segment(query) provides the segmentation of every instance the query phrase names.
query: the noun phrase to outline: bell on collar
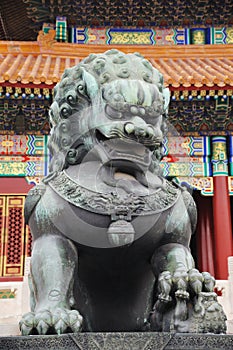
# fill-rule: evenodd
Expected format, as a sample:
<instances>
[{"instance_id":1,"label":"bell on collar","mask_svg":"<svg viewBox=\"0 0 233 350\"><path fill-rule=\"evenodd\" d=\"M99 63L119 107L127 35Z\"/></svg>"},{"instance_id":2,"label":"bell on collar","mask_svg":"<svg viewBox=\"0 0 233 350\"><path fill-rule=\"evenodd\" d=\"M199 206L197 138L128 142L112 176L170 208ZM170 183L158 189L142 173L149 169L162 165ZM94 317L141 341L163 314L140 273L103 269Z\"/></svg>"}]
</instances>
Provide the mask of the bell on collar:
<instances>
[{"instance_id":1,"label":"bell on collar","mask_svg":"<svg viewBox=\"0 0 233 350\"><path fill-rule=\"evenodd\" d=\"M120 219L111 223L109 227L107 232L109 241L112 247L117 247L131 244L134 240L135 236L135 231L133 225L129 222L125 220Z\"/></svg>"}]
</instances>

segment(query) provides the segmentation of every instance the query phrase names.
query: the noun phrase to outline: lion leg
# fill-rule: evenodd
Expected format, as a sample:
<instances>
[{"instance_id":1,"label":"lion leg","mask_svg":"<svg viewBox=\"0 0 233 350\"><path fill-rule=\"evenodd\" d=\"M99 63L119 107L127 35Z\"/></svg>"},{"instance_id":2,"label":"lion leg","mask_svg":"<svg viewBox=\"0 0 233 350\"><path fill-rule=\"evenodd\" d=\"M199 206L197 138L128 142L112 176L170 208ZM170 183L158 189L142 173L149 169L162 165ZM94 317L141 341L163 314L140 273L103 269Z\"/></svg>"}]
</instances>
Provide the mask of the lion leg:
<instances>
[{"instance_id":1,"label":"lion leg","mask_svg":"<svg viewBox=\"0 0 233 350\"><path fill-rule=\"evenodd\" d=\"M188 248L180 244L171 243L173 244L167 244L159 248L154 254L152 258L152 267L154 272L158 279L157 290L158 293L157 300L154 307L154 312L152 315L152 321L153 327L157 330L162 330L162 324L163 314L168 310L172 303L172 293L174 293L176 304L174 312L174 326L181 321L185 321L187 318L187 301L189 300L188 285L188 271L191 271L194 267L194 261Z\"/></svg>"},{"instance_id":2,"label":"lion leg","mask_svg":"<svg viewBox=\"0 0 233 350\"><path fill-rule=\"evenodd\" d=\"M42 308L51 307L70 307L73 301L69 300L71 294L74 271L78 261L77 253L71 241L61 236L53 235L39 237L36 241L35 240L31 261L31 271L33 282L36 287L36 298L37 300L36 311L40 311Z\"/></svg>"},{"instance_id":3,"label":"lion leg","mask_svg":"<svg viewBox=\"0 0 233 350\"><path fill-rule=\"evenodd\" d=\"M31 267L32 287L34 291L35 301L35 309L31 313L24 315L20 323L21 332L25 335L35 332L39 334L45 334L48 332L64 333L68 331L77 331L81 328L82 319L81 315L75 310L70 309L74 305L73 290L73 279L76 266L77 268L78 259L77 252L72 242L64 237L57 235L43 235L36 239L34 243L31 261Z\"/></svg>"}]
</instances>

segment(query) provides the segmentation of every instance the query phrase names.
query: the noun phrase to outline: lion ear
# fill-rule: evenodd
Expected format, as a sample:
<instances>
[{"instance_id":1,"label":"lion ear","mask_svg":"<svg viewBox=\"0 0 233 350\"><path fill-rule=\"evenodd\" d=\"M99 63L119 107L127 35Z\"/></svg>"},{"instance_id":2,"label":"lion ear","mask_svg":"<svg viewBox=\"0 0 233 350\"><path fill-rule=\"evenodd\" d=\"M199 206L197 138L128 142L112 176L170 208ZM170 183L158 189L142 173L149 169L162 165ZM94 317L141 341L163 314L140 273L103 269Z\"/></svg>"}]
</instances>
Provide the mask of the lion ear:
<instances>
[{"instance_id":1,"label":"lion ear","mask_svg":"<svg viewBox=\"0 0 233 350\"><path fill-rule=\"evenodd\" d=\"M168 88L164 88L163 90L164 106L164 111L167 112L170 100L170 92Z\"/></svg>"},{"instance_id":2,"label":"lion ear","mask_svg":"<svg viewBox=\"0 0 233 350\"><path fill-rule=\"evenodd\" d=\"M92 100L97 96L98 92L99 89L98 84L94 76L89 73L84 69L83 68L83 72L82 77L86 85L86 90L87 94L90 98Z\"/></svg>"}]
</instances>

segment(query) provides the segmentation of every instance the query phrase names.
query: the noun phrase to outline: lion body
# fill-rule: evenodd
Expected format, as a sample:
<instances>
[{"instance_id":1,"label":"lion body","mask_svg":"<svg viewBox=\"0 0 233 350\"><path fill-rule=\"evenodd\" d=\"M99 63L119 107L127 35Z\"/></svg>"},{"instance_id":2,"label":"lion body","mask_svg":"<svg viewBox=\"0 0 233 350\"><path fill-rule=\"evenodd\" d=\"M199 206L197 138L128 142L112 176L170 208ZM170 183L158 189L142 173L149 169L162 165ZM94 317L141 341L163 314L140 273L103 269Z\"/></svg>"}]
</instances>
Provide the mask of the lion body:
<instances>
[{"instance_id":1,"label":"lion body","mask_svg":"<svg viewBox=\"0 0 233 350\"><path fill-rule=\"evenodd\" d=\"M31 261L31 312L23 316L20 325L23 334L41 334L86 331L141 331L145 330L191 332L225 332L225 316L213 293L214 279L207 273L203 274L194 268L194 263L189 247L190 239L196 225L196 206L189 192L163 177L160 165L163 154L163 138L167 128L167 118L169 99L168 89L164 87L162 75L145 59L138 53L125 55L117 50L110 50L102 54L89 56L78 65L65 71L60 83L54 88L54 101L51 106L50 119L52 126L49 147L52 156L49 175L37 186L29 192L25 207L25 217L30 226L33 237L33 247Z\"/></svg>"}]
</instances>

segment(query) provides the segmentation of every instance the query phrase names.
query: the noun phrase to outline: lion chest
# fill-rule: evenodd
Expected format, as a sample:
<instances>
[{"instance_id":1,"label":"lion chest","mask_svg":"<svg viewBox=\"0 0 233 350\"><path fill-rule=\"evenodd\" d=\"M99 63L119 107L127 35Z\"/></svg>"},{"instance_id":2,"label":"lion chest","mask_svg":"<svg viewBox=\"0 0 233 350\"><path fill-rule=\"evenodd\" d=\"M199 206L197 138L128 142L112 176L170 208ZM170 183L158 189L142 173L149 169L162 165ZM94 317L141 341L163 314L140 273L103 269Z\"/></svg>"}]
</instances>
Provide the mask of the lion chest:
<instances>
[{"instance_id":1,"label":"lion chest","mask_svg":"<svg viewBox=\"0 0 233 350\"><path fill-rule=\"evenodd\" d=\"M126 245L134 242L149 233L153 236L153 240L160 240L164 227L164 218L180 197L180 190L168 181L164 180L163 185L154 190L150 191L146 188L144 192L131 189L119 192L118 188L111 188L105 191L100 191L86 187L79 183L64 171L49 181L45 192L37 206L36 213L36 220L40 226L42 221L45 225L49 226L58 233L61 233L67 237L80 244L100 248L106 248ZM45 231L45 227L41 230L41 226L38 231Z\"/></svg>"}]
</instances>

